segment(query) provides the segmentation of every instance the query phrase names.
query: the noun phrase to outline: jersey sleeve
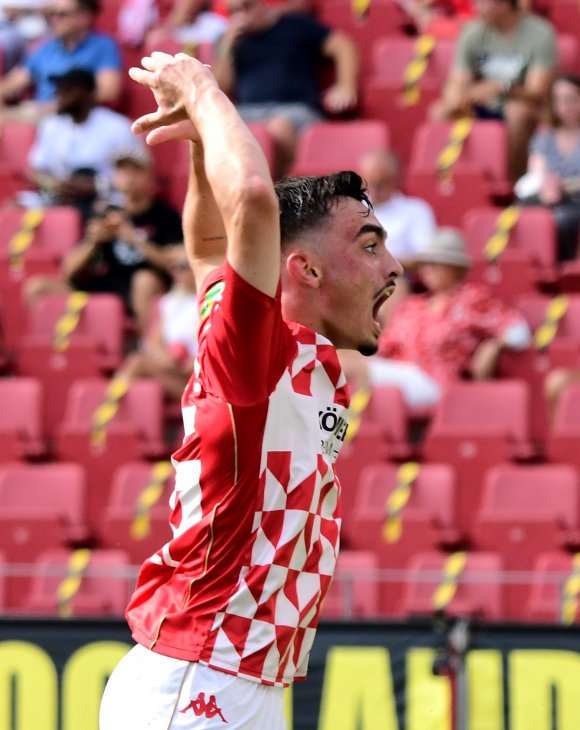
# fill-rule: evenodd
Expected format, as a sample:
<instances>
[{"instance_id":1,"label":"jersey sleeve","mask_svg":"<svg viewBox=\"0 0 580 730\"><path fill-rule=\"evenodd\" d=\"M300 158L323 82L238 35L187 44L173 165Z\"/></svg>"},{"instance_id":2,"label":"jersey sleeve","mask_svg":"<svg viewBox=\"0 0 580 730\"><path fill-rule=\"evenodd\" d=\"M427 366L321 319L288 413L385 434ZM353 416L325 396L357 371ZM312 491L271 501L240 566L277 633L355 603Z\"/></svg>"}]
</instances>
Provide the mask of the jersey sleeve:
<instances>
[{"instance_id":1,"label":"jersey sleeve","mask_svg":"<svg viewBox=\"0 0 580 730\"><path fill-rule=\"evenodd\" d=\"M234 405L249 406L266 400L274 389L284 370L291 361L297 346L289 328L282 318L280 287L276 297L271 297L256 289L239 276L228 263L205 280L200 296L200 321L198 359L200 380L205 391Z\"/></svg>"}]
</instances>

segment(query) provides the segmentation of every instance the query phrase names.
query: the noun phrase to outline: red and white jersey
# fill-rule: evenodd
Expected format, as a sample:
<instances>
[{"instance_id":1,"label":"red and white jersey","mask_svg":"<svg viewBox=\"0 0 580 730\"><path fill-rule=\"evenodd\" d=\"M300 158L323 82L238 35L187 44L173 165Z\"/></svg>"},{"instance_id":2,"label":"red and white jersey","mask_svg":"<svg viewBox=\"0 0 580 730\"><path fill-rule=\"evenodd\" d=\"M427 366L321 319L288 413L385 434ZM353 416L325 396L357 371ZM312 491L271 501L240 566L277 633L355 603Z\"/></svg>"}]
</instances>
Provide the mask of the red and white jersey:
<instances>
[{"instance_id":1,"label":"red and white jersey","mask_svg":"<svg viewBox=\"0 0 580 730\"><path fill-rule=\"evenodd\" d=\"M280 294L274 299L253 288L227 265L207 278L200 296L201 321L197 366L182 400L185 435L182 447L175 452L176 486L171 499L173 539L145 562L126 615L136 641L164 655L201 662L220 670L270 685L285 685L305 675L322 601L332 579L339 547L340 517L340 487L332 469L347 429L348 389L333 345L311 329L282 320Z\"/></svg>"}]
</instances>

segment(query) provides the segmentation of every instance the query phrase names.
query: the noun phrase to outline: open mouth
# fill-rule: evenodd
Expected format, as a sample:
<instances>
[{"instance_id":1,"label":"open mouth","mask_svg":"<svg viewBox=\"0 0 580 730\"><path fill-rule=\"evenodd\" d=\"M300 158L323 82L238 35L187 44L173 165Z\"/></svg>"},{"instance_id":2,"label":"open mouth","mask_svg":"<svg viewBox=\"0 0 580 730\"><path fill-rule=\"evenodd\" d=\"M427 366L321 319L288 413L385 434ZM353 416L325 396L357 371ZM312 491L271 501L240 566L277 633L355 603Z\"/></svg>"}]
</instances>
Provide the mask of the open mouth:
<instances>
[{"instance_id":1,"label":"open mouth","mask_svg":"<svg viewBox=\"0 0 580 730\"><path fill-rule=\"evenodd\" d=\"M395 283L386 286L382 289L375 299L372 312L374 322L379 324L379 313L382 306L389 298L394 292L395 288Z\"/></svg>"}]
</instances>

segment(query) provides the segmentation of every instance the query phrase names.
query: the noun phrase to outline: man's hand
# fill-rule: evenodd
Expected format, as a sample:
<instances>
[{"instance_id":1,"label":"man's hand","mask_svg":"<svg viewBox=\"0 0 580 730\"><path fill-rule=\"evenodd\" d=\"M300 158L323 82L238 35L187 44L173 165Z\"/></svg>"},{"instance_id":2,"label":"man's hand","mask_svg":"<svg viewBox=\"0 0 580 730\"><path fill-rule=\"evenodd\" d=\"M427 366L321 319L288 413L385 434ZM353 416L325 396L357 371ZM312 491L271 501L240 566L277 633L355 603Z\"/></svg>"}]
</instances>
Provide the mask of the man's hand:
<instances>
[{"instance_id":1,"label":"man's hand","mask_svg":"<svg viewBox=\"0 0 580 730\"><path fill-rule=\"evenodd\" d=\"M332 113L340 113L355 106L357 102L357 89L344 85L335 84L327 89L323 96L323 104L325 109Z\"/></svg>"},{"instance_id":2,"label":"man's hand","mask_svg":"<svg viewBox=\"0 0 580 730\"><path fill-rule=\"evenodd\" d=\"M502 82L494 80L485 80L473 84L468 92L469 100L474 104L484 106L488 106L495 100L501 96L504 86Z\"/></svg>"},{"instance_id":3,"label":"man's hand","mask_svg":"<svg viewBox=\"0 0 580 730\"><path fill-rule=\"evenodd\" d=\"M217 82L208 67L188 55L180 53L175 56L155 51L151 56L142 59L142 68L131 67L129 74L132 79L151 89L158 107L155 112L141 116L132 124L133 133L147 133L185 121L189 122L188 137L183 136L186 128L182 126L177 130L173 130L171 137L162 135L152 135L151 143L157 143L166 139L175 138L173 134L178 133L181 138L192 139L195 133L185 105L207 88L217 87ZM147 141L151 142L148 134Z\"/></svg>"}]
</instances>

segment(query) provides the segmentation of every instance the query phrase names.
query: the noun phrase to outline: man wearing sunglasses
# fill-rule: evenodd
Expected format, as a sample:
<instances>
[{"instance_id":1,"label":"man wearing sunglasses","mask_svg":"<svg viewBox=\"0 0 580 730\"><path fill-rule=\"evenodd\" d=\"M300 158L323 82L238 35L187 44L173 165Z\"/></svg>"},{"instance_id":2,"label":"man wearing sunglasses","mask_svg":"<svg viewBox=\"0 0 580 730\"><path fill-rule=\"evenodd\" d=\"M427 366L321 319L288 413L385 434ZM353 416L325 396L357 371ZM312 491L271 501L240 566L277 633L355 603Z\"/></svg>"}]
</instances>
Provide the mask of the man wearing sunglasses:
<instances>
[{"instance_id":1,"label":"man wearing sunglasses","mask_svg":"<svg viewBox=\"0 0 580 730\"><path fill-rule=\"evenodd\" d=\"M34 89L33 100L5 109L3 116L35 121L54 108L55 90L51 77L59 76L73 68L82 68L92 72L96 80L96 102L103 104L115 103L119 95L121 86L121 59L115 39L94 31L94 24L100 8L98 0L54 0L47 11L52 37L30 54L23 65L13 68L0 83L0 102L18 100L21 95L33 85Z\"/></svg>"}]
</instances>

